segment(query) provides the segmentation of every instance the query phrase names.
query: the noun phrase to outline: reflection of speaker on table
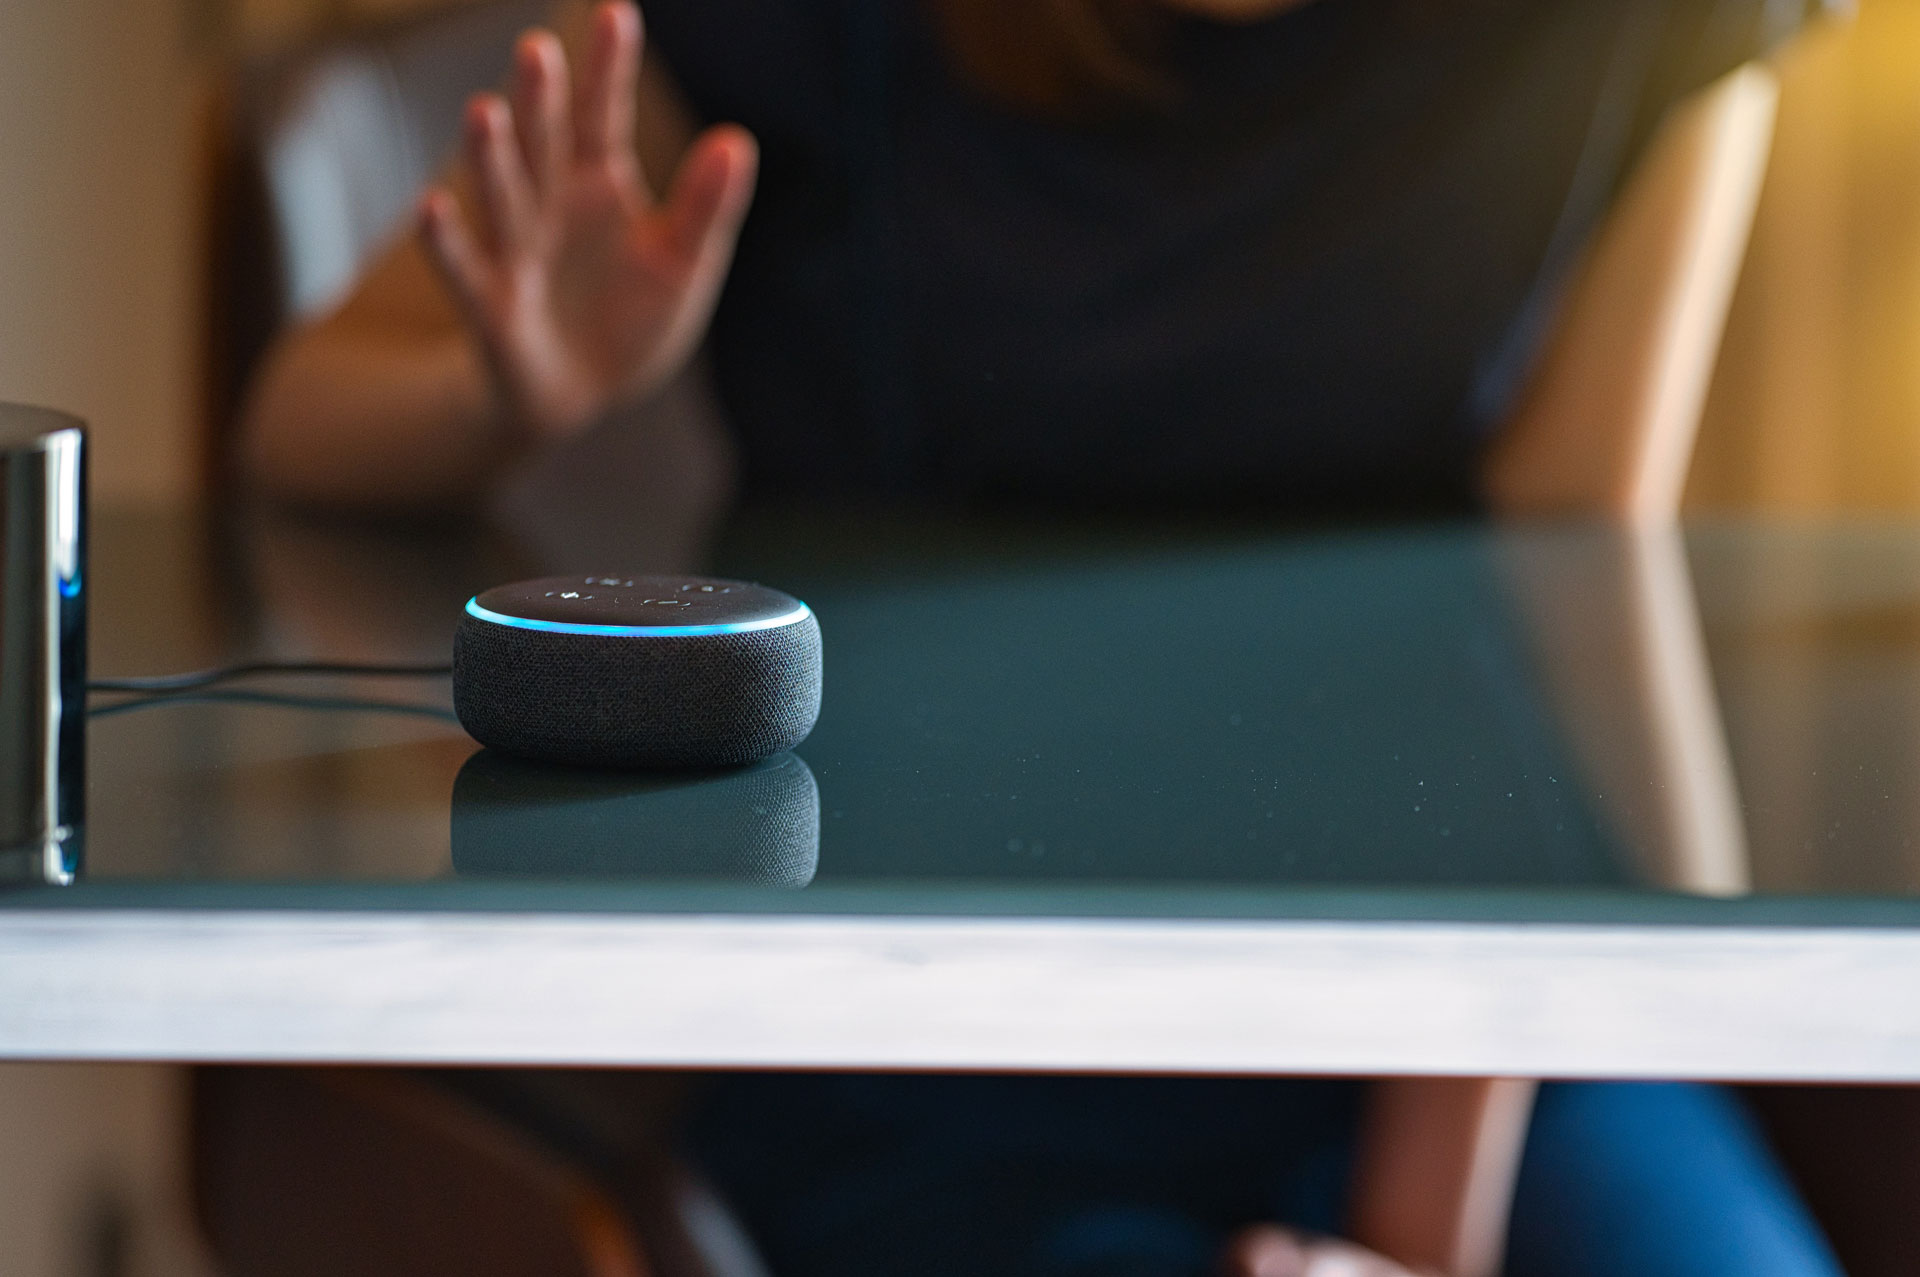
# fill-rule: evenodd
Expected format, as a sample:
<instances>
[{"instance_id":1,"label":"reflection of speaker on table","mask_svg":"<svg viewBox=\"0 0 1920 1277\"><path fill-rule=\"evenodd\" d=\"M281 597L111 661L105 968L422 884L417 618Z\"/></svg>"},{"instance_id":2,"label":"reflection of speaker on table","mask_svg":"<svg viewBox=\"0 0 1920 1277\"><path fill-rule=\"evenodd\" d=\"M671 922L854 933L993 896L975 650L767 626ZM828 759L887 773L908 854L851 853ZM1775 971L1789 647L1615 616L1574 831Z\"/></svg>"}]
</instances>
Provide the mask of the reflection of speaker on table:
<instances>
[{"instance_id":1,"label":"reflection of speaker on table","mask_svg":"<svg viewBox=\"0 0 1920 1277\"><path fill-rule=\"evenodd\" d=\"M787 752L740 769L667 775L585 770L530 762L483 749L465 763L454 784L451 823L452 863L463 876L586 877L720 880L771 886L804 887L812 880L818 862L820 823L818 788L809 767L796 755Z\"/></svg>"}]
</instances>

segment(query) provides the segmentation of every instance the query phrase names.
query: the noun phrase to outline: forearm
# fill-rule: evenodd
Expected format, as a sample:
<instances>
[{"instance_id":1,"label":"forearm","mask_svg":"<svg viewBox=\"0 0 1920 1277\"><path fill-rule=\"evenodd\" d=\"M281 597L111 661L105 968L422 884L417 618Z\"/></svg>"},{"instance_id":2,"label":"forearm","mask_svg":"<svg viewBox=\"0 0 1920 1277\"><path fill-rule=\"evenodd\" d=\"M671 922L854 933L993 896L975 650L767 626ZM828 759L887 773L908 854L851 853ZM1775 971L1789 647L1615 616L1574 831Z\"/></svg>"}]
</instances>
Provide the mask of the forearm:
<instances>
[{"instance_id":1,"label":"forearm","mask_svg":"<svg viewBox=\"0 0 1920 1277\"><path fill-rule=\"evenodd\" d=\"M752 194L758 154L753 138L737 126L715 126L698 138L659 200L647 187L632 140L652 111L636 84L642 32L633 9L610 2L595 8L575 78L556 36L531 31L517 43L508 95L478 94L468 105L461 161L452 187L430 188L419 209L418 236L399 239L336 313L287 336L265 365L243 416L240 460L250 482L269 497L294 503L394 510L457 506L483 498L512 464L654 394L686 363L706 328Z\"/></svg>"},{"instance_id":2,"label":"forearm","mask_svg":"<svg viewBox=\"0 0 1920 1277\"><path fill-rule=\"evenodd\" d=\"M239 460L250 486L272 499L295 504L392 511L455 507L475 501L525 448L496 407L476 349L461 332L398 334L364 331L326 321L286 338L266 362L243 411Z\"/></svg>"}]
</instances>

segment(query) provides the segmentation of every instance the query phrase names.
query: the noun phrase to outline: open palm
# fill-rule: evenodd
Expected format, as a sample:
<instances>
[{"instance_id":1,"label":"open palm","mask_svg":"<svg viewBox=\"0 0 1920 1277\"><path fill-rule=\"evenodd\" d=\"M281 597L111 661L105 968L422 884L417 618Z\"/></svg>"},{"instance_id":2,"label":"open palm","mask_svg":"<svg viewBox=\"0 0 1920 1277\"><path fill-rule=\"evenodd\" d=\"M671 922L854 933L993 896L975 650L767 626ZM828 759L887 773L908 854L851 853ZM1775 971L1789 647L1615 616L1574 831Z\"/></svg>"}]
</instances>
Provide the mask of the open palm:
<instances>
[{"instance_id":1,"label":"open palm","mask_svg":"<svg viewBox=\"0 0 1920 1277\"><path fill-rule=\"evenodd\" d=\"M514 425L536 439L554 439L578 430L614 406L646 396L678 371L700 339L717 298L753 188L758 153L751 135L734 125L710 128L691 147L664 202L655 202L634 155L632 134L641 34L638 12L624 3L607 3L596 9L576 91L559 40L547 31L529 32L517 46L510 101L497 94L477 95L467 109L462 175L470 197L467 209L448 189L431 189L423 202L421 222L425 244L477 340L500 398Z\"/></svg>"}]
</instances>

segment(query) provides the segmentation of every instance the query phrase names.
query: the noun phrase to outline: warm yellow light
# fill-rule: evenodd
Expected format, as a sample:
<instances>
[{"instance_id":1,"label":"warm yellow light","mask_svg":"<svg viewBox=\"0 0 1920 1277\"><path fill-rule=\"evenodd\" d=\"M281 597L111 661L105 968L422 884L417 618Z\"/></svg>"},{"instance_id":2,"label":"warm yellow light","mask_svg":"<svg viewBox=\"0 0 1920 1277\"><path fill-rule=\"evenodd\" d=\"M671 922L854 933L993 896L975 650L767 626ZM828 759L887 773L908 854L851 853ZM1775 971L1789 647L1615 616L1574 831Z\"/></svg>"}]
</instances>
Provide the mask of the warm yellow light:
<instances>
[{"instance_id":1,"label":"warm yellow light","mask_svg":"<svg viewBox=\"0 0 1920 1277\"><path fill-rule=\"evenodd\" d=\"M1689 488L1689 505L1809 514L1844 509L1920 512L1920 6L1909 0L1863 0L1857 22L1812 34L1782 60L1784 92L1776 146L1747 268L1731 321Z\"/></svg>"}]
</instances>

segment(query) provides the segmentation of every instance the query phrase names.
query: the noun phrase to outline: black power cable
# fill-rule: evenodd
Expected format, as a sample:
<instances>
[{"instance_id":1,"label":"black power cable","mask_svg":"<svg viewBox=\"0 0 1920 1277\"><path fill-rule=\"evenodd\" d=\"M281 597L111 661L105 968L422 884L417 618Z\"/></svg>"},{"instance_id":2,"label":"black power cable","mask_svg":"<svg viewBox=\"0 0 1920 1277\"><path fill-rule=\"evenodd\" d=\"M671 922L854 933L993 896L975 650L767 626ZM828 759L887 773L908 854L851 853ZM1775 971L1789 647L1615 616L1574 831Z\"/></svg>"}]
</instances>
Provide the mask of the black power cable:
<instances>
[{"instance_id":1,"label":"black power cable","mask_svg":"<svg viewBox=\"0 0 1920 1277\"><path fill-rule=\"evenodd\" d=\"M95 679L87 683L88 692L160 693L194 691L242 678L258 676L358 676L426 678L451 675L451 664L392 664L333 662L246 662L171 675Z\"/></svg>"},{"instance_id":2,"label":"black power cable","mask_svg":"<svg viewBox=\"0 0 1920 1277\"><path fill-rule=\"evenodd\" d=\"M368 711L428 716L454 721L452 711L442 706L354 697L299 695L260 690L220 688L221 683L258 676L328 676L422 678L444 677L451 673L451 664L253 661L170 675L95 679L87 682L88 693L125 693L127 698L89 707L89 716L101 717L172 704L217 703L263 705L316 710Z\"/></svg>"},{"instance_id":3,"label":"black power cable","mask_svg":"<svg viewBox=\"0 0 1920 1277\"><path fill-rule=\"evenodd\" d=\"M150 693L89 707L89 718L100 718L165 706L200 704L233 704L275 707L314 711L383 713L431 718L451 723L458 723L456 715L448 707L429 704L347 697L307 696L242 689L214 689Z\"/></svg>"}]
</instances>

